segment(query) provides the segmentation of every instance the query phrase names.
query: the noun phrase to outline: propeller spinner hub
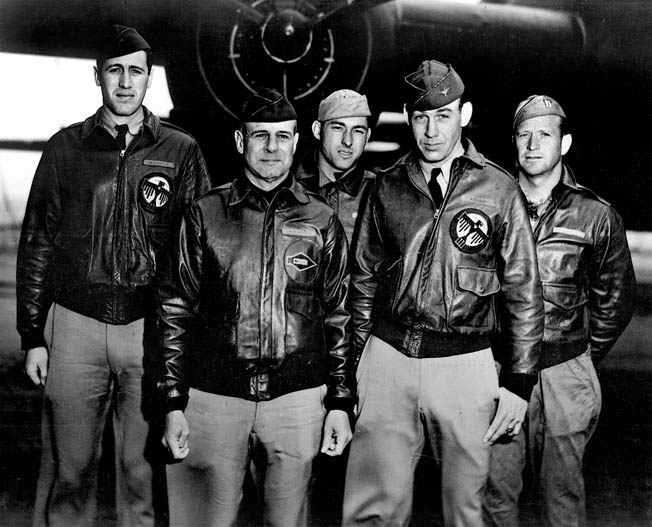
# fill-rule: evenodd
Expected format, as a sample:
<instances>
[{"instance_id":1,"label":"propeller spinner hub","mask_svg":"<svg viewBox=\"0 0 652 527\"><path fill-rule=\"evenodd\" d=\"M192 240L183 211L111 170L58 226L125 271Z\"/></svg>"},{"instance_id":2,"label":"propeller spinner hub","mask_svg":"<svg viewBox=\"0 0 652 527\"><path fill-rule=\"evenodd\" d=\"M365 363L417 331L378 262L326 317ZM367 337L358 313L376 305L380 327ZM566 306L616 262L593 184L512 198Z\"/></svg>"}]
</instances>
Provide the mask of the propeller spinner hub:
<instances>
[{"instance_id":1,"label":"propeller spinner hub","mask_svg":"<svg viewBox=\"0 0 652 527\"><path fill-rule=\"evenodd\" d=\"M261 31L262 43L266 53L277 62L286 63L291 63L301 60L309 51L312 43L313 35L308 18L298 11L291 9L285 9L271 15L264 24Z\"/></svg>"}]
</instances>

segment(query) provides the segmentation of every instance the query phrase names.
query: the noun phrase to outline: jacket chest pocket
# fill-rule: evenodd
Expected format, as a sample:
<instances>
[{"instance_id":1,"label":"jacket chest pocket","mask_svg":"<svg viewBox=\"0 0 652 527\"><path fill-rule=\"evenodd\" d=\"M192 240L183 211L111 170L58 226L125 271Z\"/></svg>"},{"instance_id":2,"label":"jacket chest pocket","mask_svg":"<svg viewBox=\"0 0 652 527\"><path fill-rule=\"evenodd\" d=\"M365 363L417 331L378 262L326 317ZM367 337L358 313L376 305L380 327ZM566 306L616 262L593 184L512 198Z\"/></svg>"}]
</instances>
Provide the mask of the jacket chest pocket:
<instances>
[{"instance_id":1,"label":"jacket chest pocket","mask_svg":"<svg viewBox=\"0 0 652 527\"><path fill-rule=\"evenodd\" d=\"M588 328L588 312L585 308L588 298L584 290L574 285L566 285L544 282L542 285L545 313L545 323L546 329L553 329L560 330L569 335L575 334L583 336L586 328Z\"/></svg>"},{"instance_id":2,"label":"jacket chest pocket","mask_svg":"<svg viewBox=\"0 0 652 527\"><path fill-rule=\"evenodd\" d=\"M495 269L480 268L460 266L456 268L456 281L449 316L449 325L458 328L467 327L471 328L486 327L493 329L496 324L495 303L494 296L500 289L500 284Z\"/></svg>"}]
</instances>

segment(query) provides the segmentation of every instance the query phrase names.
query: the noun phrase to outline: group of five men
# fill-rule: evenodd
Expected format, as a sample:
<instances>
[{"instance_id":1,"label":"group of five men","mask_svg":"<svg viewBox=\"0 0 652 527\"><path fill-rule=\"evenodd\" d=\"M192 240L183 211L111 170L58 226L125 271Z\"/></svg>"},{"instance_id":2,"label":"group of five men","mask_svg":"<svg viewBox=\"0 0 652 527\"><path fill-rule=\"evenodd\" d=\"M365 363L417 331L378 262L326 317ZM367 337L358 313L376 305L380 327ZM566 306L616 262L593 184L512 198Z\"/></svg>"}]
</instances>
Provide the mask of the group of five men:
<instances>
[{"instance_id":1,"label":"group of five men","mask_svg":"<svg viewBox=\"0 0 652 527\"><path fill-rule=\"evenodd\" d=\"M461 79L451 66L429 59L408 76L405 116L415 142L410 152L377 176L363 169L360 157L369 138L371 113L365 96L340 89L322 101L312 129L318 146L295 164L298 114L284 95L268 88L246 99L234 138L244 168L210 191L207 171L197 144L190 136L153 116L141 103L151 80L151 49L135 29L116 25L94 72L104 100L95 116L61 131L48 142L34 180L23 225L17 269L18 324L30 379L45 386L42 461L34 518L35 525L92 525L96 514L97 466L105 418L112 413L116 448L117 506L120 526L154 526L151 459L147 455L148 429L158 406L166 411L162 441L173 459L167 469L170 526L235 525L246 476L253 466L262 491L266 526L306 526L312 465L319 452L338 457L351 442L344 486L343 525L404 526L410 521L415 467L427 440L441 468L443 513L446 526L517 526L522 474L528 452L543 492L545 526L584 526L584 498L580 463L600 410L600 390L593 364L612 346L631 318L634 277L622 221L612 207L577 182L562 158L572 143L561 106L549 96L532 96L520 104L513 120L518 168L512 176L483 157L461 133L473 114Z\"/></svg>"}]
</instances>

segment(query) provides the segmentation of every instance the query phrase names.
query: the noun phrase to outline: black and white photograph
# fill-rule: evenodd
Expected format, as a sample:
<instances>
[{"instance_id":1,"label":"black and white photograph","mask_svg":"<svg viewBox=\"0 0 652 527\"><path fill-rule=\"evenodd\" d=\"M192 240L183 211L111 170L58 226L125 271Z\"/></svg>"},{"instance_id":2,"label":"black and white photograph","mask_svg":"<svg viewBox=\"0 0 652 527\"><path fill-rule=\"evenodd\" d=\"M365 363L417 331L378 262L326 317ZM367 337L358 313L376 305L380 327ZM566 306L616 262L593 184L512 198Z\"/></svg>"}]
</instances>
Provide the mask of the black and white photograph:
<instances>
[{"instance_id":1,"label":"black and white photograph","mask_svg":"<svg viewBox=\"0 0 652 527\"><path fill-rule=\"evenodd\" d=\"M0 527L648 527L652 522L652 4L648 0L0 0L0 408Z\"/></svg>"}]
</instances>

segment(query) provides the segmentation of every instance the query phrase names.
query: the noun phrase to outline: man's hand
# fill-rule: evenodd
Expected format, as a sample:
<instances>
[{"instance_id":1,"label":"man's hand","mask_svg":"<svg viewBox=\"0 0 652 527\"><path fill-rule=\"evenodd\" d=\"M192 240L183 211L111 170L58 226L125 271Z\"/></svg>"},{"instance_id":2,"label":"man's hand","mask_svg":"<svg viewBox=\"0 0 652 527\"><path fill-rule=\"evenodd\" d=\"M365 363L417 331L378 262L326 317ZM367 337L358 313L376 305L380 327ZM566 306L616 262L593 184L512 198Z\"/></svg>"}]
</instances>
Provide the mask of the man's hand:
<instances>
[{"instance_id":1,"label":"man's hand","mask_svg":"<svg viewBox=\"0 0 652 527\"><path fill-rule=\"evenodd\" d=\"M351 439L352 435L349 420L347 413L341 410L330 410L325 419L321 452L329 456L337 456L341 455L344 449Z\"/></svg>"},{"instance_id":2,"label":"man's hand","mask_svg":"<svg viewBox=\"0 0 652 527\"><path fill-rule=\"evenodd\" d=\"M527 410L528 402L506 389L501 387L498 407L493 420L482 441L492 444L500 437L505 434L511 436L515 436L519 434Z\"/></svg>"},{"instance_id":3,"label":"man's hand","mask_svg":"<svg viewBox=\"0 0 652 527\"><path fill-rule=\"evenodd\" d=\"M28 376L35 385L40 385L45 386L48 372L48 350L44 347L36 347L27 351L25 359L25 371Z\"/></svg>"},{"instance_id":4,"label":"man's hand","mask_svg":"<svg viewBox=\"0 0 652 527\"><path fill-rule=\"evenodd\" d=\"M180 460L185 458L190 453L189 442L189 425L182 410L174 410L167 413L165 428L162 440L162 444L167 448L175 460Z\"/></svg>"}]
</instances>

